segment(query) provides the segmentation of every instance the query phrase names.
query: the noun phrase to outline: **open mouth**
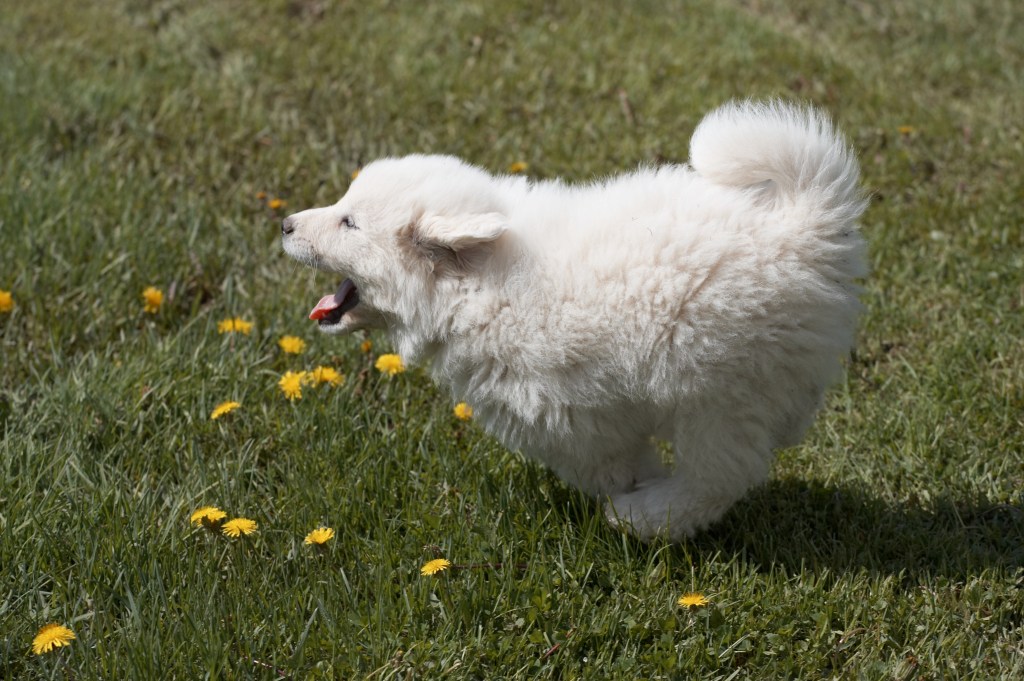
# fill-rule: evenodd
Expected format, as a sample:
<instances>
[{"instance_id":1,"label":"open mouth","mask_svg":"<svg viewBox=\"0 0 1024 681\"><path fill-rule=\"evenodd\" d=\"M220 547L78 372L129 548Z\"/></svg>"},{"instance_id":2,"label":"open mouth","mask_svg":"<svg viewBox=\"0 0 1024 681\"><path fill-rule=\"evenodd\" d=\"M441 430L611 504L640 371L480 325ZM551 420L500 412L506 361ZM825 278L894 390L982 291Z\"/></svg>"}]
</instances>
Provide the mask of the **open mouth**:
<instances>
[{"instance_id":1,"label":"open mouth","mask_svg":"<svg viewBox=\"0 0 1024 681\"><path fill-rule=\"evenodd\" d=\"M309 315L310 319L315 320L322 326L330 326L339 323L344 315L359 304L359 293L353 282L349 279L345 279L334 294L329 294L321 298Z\"/></svg>"}]
</instances>

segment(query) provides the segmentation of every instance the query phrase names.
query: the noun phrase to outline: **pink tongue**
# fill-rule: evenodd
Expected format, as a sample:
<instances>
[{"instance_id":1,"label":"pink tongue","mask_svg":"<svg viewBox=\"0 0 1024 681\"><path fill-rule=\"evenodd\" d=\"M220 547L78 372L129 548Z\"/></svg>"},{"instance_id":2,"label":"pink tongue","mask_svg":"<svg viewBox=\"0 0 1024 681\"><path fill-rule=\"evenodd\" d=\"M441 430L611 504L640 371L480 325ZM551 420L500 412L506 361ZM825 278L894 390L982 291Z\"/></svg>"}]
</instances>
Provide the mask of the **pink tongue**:
<instances>
[{"instance_id":1,"label":"pink tongue","mask_svg":"<svg viewBox=\"0 0 1024 681\"><path fill-rule=\"evenodd\" d=\"M341 303L337 302L334 294L329 294L321 298L309 315L309 319L314 320L318 320L324 318L334 310L340 307Z\"/></svg>"}]
</instances>

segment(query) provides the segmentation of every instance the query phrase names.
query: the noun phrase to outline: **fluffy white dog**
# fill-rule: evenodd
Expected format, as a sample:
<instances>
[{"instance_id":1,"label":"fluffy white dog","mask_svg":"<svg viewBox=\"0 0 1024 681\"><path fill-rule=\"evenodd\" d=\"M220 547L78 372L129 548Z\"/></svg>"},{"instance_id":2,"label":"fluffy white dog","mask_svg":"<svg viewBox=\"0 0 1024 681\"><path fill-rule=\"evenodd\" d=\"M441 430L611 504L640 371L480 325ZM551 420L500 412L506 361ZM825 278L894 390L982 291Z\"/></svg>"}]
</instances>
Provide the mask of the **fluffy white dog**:
<instances>
[{"instance_id":1,"label":"fluffy white dog","mask_svg":"<svg viewBox=\"0 0 1024 681\"><path fill-rule=\"evenodd\" d=\"M866 275L865 246L855 223L865 207L853 154L825 117L815 111L778 103L731 103L706 116L692 136L690 164L648 168L586 186L494 176L452 157L416 155L367 164L337 205L292 214L282 225L284 250L292 257L345 278L337 292L320 300L310 315L326 333L344 333L361 328L385 328L403 358L428 364L435 379L471 405L483 426L506 445L546 464L567 482L603 500L609 520L643 538L688 536L721 517L748 489L767 479L773 449L798 444L851 348L859 308L857 279ZM655 437L672 441L675 465L666 466L653 443Z\"/></svg>"}]
</instances>

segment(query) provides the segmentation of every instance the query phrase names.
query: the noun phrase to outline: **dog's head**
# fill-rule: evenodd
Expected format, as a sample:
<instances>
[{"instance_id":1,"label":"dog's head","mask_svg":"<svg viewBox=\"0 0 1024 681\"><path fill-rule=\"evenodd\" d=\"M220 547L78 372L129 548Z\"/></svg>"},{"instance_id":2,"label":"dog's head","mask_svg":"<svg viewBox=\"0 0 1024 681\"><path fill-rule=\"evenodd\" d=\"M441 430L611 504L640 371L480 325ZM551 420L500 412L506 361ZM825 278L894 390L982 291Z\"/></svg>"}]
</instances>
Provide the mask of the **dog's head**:
<instances>
[{"instance_id":1,"label":"dog's head","mask_svg":"<svg viewBox=\"0 0 1024 681\"><path fill-rule=\"evenodd\" d=\"M362 169L343 198L332 206L303 211L286 218L281 226L284 251L308 265L340 275L343 281L335 293L322 297L310 314L327 333L343 334L357 329L401 326L430 313L438 284L466 276L483 264L506 229L504 194L498 190L495 178L450 156L412 156L376 161Z\"/></svg>"}]
</instances>

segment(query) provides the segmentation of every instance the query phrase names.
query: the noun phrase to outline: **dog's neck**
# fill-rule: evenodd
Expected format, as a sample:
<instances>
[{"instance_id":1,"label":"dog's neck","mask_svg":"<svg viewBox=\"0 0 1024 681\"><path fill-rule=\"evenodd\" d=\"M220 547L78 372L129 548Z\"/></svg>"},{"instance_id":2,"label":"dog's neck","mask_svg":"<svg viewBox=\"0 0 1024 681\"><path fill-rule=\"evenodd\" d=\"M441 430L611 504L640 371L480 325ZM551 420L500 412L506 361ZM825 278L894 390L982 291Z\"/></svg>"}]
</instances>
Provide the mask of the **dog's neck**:
<instances>
[{"instance_id":1,"label":"dog's neck","mask_svg":"<svg viewBox=\"0 0 1024 681\"><path fill-rule=\"evenodd\" d=\"M457 366L464 363L501 364L510 361L517 350L491 336L488 330L497 328L495 324L499 317L502 324L517 325L519 313L525 306L540 303L543 296L542 269L535 255L528 257L511 243L506 243L493 256L482 270L443 280L438 280L426 295L408 308L407 321L395 323L389 330L392 341L401 354L411 362L431 366L436 379L453 387L458 381L454 376L462 372Z\"/></svg>"}]
</instances>

